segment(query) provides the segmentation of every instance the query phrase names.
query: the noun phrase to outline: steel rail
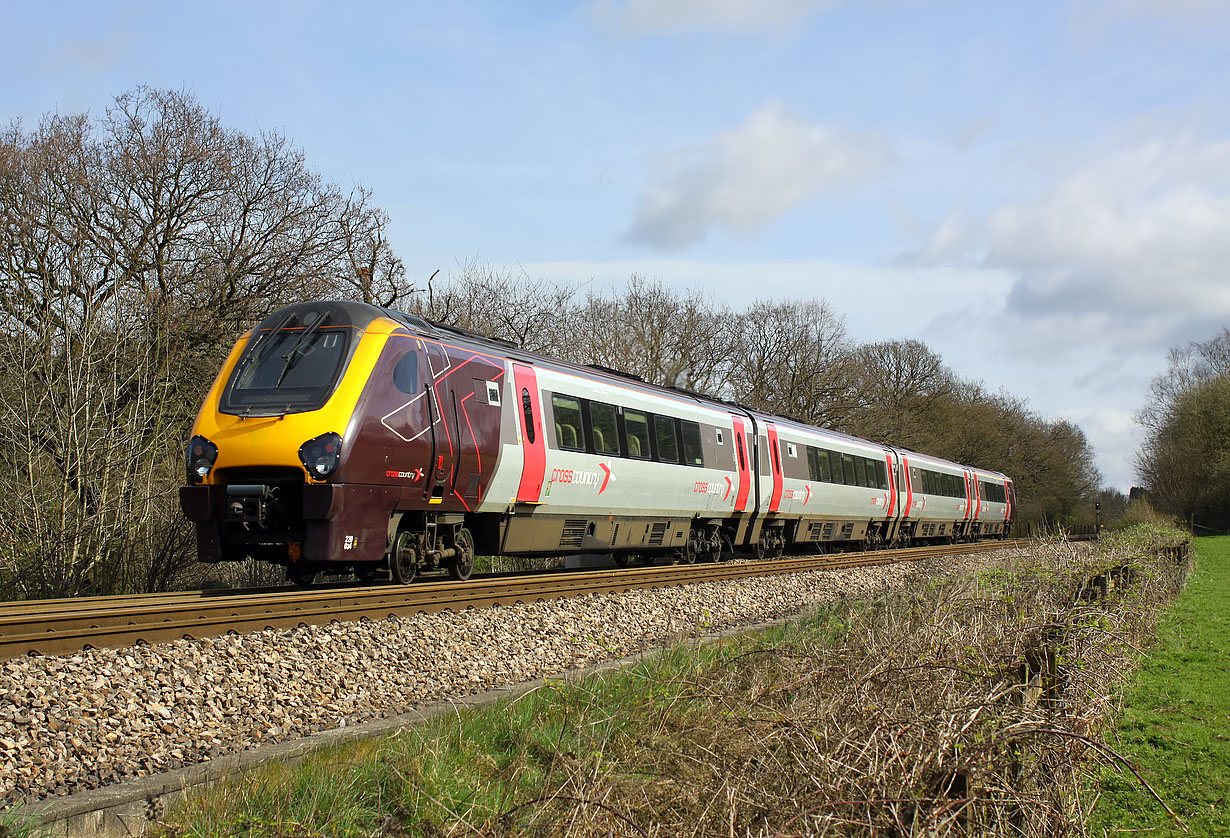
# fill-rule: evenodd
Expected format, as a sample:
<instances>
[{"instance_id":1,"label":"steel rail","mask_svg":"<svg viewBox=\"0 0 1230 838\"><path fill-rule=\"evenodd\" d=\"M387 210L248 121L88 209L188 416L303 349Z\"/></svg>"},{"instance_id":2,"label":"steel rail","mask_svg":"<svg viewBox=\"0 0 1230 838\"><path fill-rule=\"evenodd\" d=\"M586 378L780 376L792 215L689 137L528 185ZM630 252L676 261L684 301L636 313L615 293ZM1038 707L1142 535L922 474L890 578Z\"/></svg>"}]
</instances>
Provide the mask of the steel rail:
<instances>
[{"instance_id":1,"label":"steel rail","mask_svg":"<svg viewBox=\"0 0 1230 838\"><path fill-rule=\"evenodd\" d=\"M136 644L213 637L226 634L358 620L548 600L583 595L845 567L877 565L1023 546L1029 541L1001 541L861 553L797 556L765 561L670 565L484 578L461 582L423 582L412 585L313 589L283 589L257 594L218 595L210 592L42 601L38 603L0 603L0 661L28 654L66 654L93 647L121 647Z\"/></svg>"}]
</instances>

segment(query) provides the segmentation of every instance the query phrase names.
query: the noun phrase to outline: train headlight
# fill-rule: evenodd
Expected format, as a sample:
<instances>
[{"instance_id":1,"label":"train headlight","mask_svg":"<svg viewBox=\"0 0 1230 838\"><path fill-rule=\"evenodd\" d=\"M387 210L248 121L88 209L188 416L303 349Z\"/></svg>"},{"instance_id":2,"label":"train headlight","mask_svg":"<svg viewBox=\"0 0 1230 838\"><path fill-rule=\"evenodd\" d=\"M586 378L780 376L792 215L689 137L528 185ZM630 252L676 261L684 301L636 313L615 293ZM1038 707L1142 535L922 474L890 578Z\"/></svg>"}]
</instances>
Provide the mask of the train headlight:
<instances>
[{"instance_id":1,"label":"train headlight","mask_svg":"<svg viewBox=\"0 0 1230 838\"><path fill-rule=\"evenodd\" d=\"M190 483L200 483L209 473L217 459L218 451L217 447L207 439L198 435L191 438L188 445L186 455L187 478Z\"/></svg>"},{"instance_id":2,"label":"train headlight","mask_svg":"<svg viewBox=\"0 0 1230 838\"><path fill-rule=\"evenodd\" d=\"M330 475L337 467L340 461L342 439L338 433L329 432L304 443L299 450L299 456L305 468L312 477L322 479Z\"/></svg>"}]
</instances>

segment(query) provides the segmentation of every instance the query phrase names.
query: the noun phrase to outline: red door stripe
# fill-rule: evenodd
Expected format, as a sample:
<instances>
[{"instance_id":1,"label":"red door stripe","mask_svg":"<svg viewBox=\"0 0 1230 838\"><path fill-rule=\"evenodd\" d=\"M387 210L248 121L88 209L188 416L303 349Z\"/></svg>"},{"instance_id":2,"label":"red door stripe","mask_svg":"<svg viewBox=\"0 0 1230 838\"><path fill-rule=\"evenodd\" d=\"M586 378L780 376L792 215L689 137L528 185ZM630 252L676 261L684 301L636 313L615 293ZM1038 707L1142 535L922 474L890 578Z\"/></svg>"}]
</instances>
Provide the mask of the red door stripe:
<instances>
[{"instance_id":1,"label":"red door stripe","mask_svg":"<svg viewBox=\"0 0 1230 838\"><path fill-rule=\"evenodd\" d=\"M522 435L523 469L517 496L517 502L539 502L545 473L545 445L535 370L530 367L514 363L515 394L513 401ZM532 425L528 426L524 400L528 395Z\"/></svg>"},{"instance_id":2,"label":"red door stripe","mask_svg":"<svg viewBox=\"0 0 1230 838\"><path fill-rule=\"evenodd\" d=\"M889 500L888 507L885 511L887 517L891 517L896 515L898 494L892 457L891 453L886 453L886 458L889 487Z\"/></svg>"},{"instance_id":3,"label":"red door stripe","mask_svg":"<svg viewBox=\"0 0 1230 838\"><path fill-rule=\"evenodd\" d=\"M906 490L906 507L902 517L904 518L909 516L912 510L912 482L910 478L910 472L907 458L903 456L902 459L904 479Z\"/></svg>"},{"instance_id":4,"label":"red door stripe","mask_svg":"<svg viewBox=\"0 0 1230 838\"><path fill-rule=\"evenodd\" d=\"M767 428L769 444L769 457L773 483L772 493L769 504L769 512L778 512L783 490L783 477L780 464L781 460L780 447L776 428L773 423L767 423Z\"/></svg>"},{"instance_id":5,"label":"red door stripe","mask_svg":"<svg viewBox=\"0 0 1230 838\"><path fill-rule=\"evenodd\" d=\"M741 512L746 510L747 500L750 490L751 478L749 453L745 441L744 420L738 417L733 417L734 437L733 443L736 447L736 464L738 468L739 482L738 492L736 497L734 511Z\"/></svg>"}]
</instances>

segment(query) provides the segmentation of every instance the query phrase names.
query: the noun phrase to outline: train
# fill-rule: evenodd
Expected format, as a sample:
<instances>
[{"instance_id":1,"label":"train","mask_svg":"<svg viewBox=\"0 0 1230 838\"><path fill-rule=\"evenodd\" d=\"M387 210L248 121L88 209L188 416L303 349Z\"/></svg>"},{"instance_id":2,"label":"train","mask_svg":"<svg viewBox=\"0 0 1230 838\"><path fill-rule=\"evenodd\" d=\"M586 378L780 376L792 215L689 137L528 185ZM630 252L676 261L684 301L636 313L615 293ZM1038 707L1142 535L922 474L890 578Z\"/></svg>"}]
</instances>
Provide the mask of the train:
<instances>
[{"instance_id":1,"label":"train","mask_svg":"<svg viewBox=\"0 0 1230 838\"><path fill-rule=\"evenodd\" d=\"M197 415L186 450L186 484L179 489L182 511L195 524L198 559L212 563L250 559L286 566L288 578L305 586L323 572L408 584L421 574L439 570L458 580L469 579L476 555L535 556L607 554L616 562L674 556L688 562L726 558L1006 537L1017 507L1013 481L1004 474L836 432L680 388L653 385L629 374L525 351L514 344L378 306L348 301L316 301L281 307L236 341Z\"/></svg>"}]
</instances>

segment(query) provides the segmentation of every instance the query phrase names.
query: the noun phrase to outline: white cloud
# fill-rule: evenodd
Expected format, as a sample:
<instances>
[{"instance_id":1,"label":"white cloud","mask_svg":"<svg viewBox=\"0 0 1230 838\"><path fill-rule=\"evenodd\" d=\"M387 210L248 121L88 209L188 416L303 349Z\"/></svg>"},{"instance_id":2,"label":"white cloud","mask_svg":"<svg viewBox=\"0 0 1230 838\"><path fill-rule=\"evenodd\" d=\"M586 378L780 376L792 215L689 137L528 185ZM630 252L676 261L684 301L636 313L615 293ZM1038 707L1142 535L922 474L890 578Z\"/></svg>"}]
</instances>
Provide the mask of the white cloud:
<instances>
[{"instance_id":1,"label":"white cloud","mask_svg":"<svg viewBox=\"0 0 1230 838\"><path fill-rule=\"evenodd\" d=\"M752 113L742 125L714 137L707 146L664 163L658 180L646 186L641 195L637 215L625 238L663 251L683 248L703 240L711 228L719 225L741 235L758 229L823 192L860 183L885 170L893 158L891 146L883 137L810 124L778 103L769 103Z\"/></svg>"},{"instance_id":2,"label":"white cloud","mask_svg":"<svg viewBox=\"0 0 1230 838\"><path fill-rule=\"evenodd\" d=\"M1010 312L1031 324L1028 341L1048 351L1093 339L1125 347L1147 341L1159 347L1196 338L1230 317L1230 142L1205 140L1188 133L1139 141L1091 153L1083 168L1068 173L1044 194L1002 205L976 221L955 213L938 226L920 257L935 264L959 263L963 255L978 254L986 266L1007 271L1016 277L1008 302Z\"/></svg>"},{"instance_id":3,"label":"white cloud","mask_svg":"<svg viewBox=\"0 0 1230 838\"><path fill-rule=\"evenodd\" d=\"M597 0L593 8L598 19L631 33L642 34L698 29L750 30L784 28L797 23L819 9L836 4L837 0L621 0Z\"/></svg>"}]
</instances>

